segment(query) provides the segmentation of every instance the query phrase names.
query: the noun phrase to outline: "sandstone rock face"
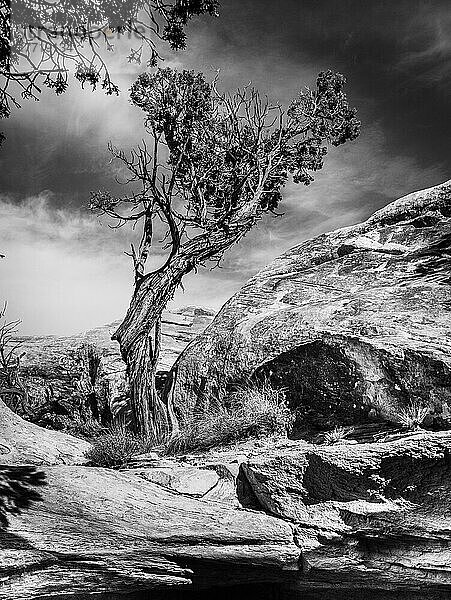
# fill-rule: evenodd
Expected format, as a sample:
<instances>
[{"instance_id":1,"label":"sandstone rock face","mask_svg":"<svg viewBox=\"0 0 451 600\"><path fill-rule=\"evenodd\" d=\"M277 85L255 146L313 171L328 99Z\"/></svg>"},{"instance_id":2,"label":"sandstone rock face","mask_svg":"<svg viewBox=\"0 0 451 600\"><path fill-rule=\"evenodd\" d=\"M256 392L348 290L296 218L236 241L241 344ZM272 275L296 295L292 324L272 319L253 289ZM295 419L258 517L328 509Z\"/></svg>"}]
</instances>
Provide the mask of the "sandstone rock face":
<instances>
[{"instance_id":1,"label":"sandstone rock face","mask_svg":"<svg viewBox=\"0 0 451 600\"><path fill-rule=\"evenodd\" d=\"M120 411L126 404L128 388L124 362L122 360L117 342L111 341L111 336L119 324L118 321L75 336L67 337L44 336L17 338L21 345L20 351L25 353L21 361L21 374L27 388L34 418L41 424L57 427L59 422L64 422L65 417L73 420L82 412L106 419L113 413ZM158 369L160 379L164 378L180 353L198 333L202 331L212 320L214 313L209 310L196 307L187 307L170 311L165 311L162 322L162 347Z\"/></svg>"},{"instance_id":2,"label":"sandstone rock face","mask_svg":"<svg viewBox=\"0 0 451 600\"><path fill-rule=\"evenodd\" d=\"M376 213L364 223L331 232L297 246L278 258L249 281L222 309L210 327L181 355L173 369L170 397L179 415L204 405L210 397L223 397L236 384L253 377L266 377L277 387L287 387L289 404L298 410L300 422L324 428L340 423L353 424L379 417L396 422L401 409L412 401L430 406L429 422L450 427L451 406L451 181L401 198Z\"/></svg>"},{"instance_id":3,"label":"sandstone rock face","mask_svg":"<svg viewBox=\"0 0 451 600\"><path fill-rule=\"evenodd\" d=\"M300 441L276 439L242 443L236 448L185 457L188 462L200 466L226 463L239 456L240 468L237 478L237 496L240 501L248 499L242 495L243 483L255 498L254 507L292 523L295 527L295 539L301 551L299 579L290 585L292 596L287 591L283 598L298 598L301 591L308 599L312 590L321 590L318 598L329 598L327 591L332 589L331 598L354 598L354 591L361 589L363 599L370 597L370 589L378 590L376 598L386 598L382 590L392 591L395 598L427 598L444 597L451 592L451 534L449 526L451 515L451 432L432 433L423 431L409 434L387 434L381 442L354 444L345 441L332 445L316 445Z\"/></svg>"},{"instance_id":4,"label":"sandstone rock face","mask_svg":"<svg viewBox=\"0 0 451 600\"><path fill-rule=\"evenodd\" d=\"M266 511L297 524L296 539L302 551L304 575L298 586L307 589L318 581L334 583L337 589L356 586L402 590L419 588L427 581L430 588L445 585L451 593L451 534L449 525L451 516L451 461L449 452L451 445L451 432L431 433L423 432L381 443L322 447L298 443L282 451L275 449L242 464L242 468L256 496Z\"/></svg>"}]
</instances>

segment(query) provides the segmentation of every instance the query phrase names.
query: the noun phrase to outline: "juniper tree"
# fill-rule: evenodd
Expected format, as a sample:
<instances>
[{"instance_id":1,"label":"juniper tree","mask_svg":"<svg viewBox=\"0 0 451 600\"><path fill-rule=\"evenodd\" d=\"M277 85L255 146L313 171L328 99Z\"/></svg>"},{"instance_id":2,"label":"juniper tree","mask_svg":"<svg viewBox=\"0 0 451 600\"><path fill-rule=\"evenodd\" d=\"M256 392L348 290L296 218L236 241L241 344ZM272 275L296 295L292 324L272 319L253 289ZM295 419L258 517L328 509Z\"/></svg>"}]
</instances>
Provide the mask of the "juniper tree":
<instances>
[{"instance_id":1,"label":"juniper tree","mask_svg":"<svg viewBox=\"0 0 451 600\"><path fill-rule=\"evenodd\" d=\"M147 136L138 147L128 152L109 146L113 156L124 165L129 176L127 182L135 186L129 194L119 197L105 191L91 193L91 208L114 219L117 227L130 224L141 229L140 245L131 245L135 284L130 306L125 318L113 337L120 345L122 355L127 364L131 386L131 405L136 429L160 441L175 425L172 409L155 392L155 375L160 346L162 312L187 274L210 261L218 261L226 250L242 239L265 214L275 212L282 200L282 189L291 177L296 184L310 185L314 172L322 169L329 145L338 146L358 136L360 125L354 108L350 108L344 91L345 76L331 71L319 73L314 89L305 88L284 111L282 106L272 104L253 87L248 86L233 93L220 93L216 80L208 83L203 74L166 68L141 75L131 88L131 102L144 111L144 124ZM167 254L162 265L154 270L146 270L149 257L157 250L155 235L157 222L163 222L167 232Z\"/></svg>"}]
</instances>

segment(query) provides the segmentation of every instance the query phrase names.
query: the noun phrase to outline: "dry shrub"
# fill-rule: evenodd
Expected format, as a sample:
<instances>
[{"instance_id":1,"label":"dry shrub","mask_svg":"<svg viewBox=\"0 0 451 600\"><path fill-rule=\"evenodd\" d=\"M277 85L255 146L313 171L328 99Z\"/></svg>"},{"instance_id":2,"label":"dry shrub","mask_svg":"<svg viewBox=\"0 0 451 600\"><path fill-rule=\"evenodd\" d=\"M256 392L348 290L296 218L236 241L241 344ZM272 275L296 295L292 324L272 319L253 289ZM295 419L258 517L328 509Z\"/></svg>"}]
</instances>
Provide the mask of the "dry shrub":
<instances>
[{"instance_id":1,"label":"dry shrub","mask_svg":"<svg viewBox=\"0 0 451 600\"><path fill-rule=\"evenodd\" d=\"M205 411L195 413L182 424L181 430L170 439L166 446L166 453L171 454L197 450L203 450L249 438L265 436L276 434L286 435L293 423L293 416L286 402L284 390L275 390L266 382L244 385L231 395L227 406L215 402L210 404L209 408Z\"/></svg>"},{"instance_id":2,"label":"dry shrub","mask_svg":"<svg viewBox=\"0 0 451 600\"><path fill-rule=\"evenodd\" d=\"M350 435L354 432L354 428L335 426L334 429L324 434L324 443L328 445L333 445L339 443L343 441Z\"/></svg>"},{"instance_id":3,"label":"dry shrub","mask_svg":"<svg viewBox=\"0 0 451 600\"><path fill-rule=\"evenodd\" d=\"M412 400L407 406L402 408L396 416L397 422L407 429L415 431L420 429L426 417L430 412L430 406L429 406L420 400Z\"/></svg>"},{"instance_id":4,"label":"dry shrub","mask_svg":"<svg viewBox=\"0 0 451 600\"><path fill-rule=\"evenodd\" d=\"M135 434L129 430L122 424L111 426L105 434L98 437L93 443L92 447L85 455L93 466L115 468L126 465L135 455L141 454L150 450L150 443L142 437Z\"/></svg>"}]
</instances>

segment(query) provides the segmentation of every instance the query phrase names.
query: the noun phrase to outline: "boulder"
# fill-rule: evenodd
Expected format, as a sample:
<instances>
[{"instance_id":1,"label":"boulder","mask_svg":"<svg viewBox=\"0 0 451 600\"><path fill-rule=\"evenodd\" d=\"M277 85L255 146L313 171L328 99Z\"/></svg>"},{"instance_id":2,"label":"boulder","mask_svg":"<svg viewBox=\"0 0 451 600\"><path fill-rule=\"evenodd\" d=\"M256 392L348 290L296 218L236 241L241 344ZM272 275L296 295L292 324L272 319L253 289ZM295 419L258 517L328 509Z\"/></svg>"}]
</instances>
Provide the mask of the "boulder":
<instances>
[{"instance_id":1,"label":"boulder","mask_svg":"<svg viewBox=\"0 0 451 600\"><path fill-rule=\"evenodd\" d=\"M253 378L267 379L276 387L286 387L288 400L302 424L326 429L338 423L352 425L380 418L397 422L409 404L427 407L429 424L444 427L451 426L451 181L407 196L381 209L363 223L328 233L300 244L278 258L256 275L226 303L211 325L180 356L171 373L170 401L181 419L192 410L202 410L210 398L223 399L236 385Z\"/></svg>"},{"instance_id":2,"label":"boulder","mask_svg":"<svg viewBox=\"0 0 451 600\"><path fill-rule=\"evenodd\" d=\"M40 424L57 428L65 427L69 423L73 426L75 420L90 417L107 421L111 415L119 412L127 405L128 387L125 364L122 359L117 342L111 340L111 336L121 322L117 321L77 335L65 337L49 336L36 337L28 336L16 338L21 352L21 376L27 390L29 410L27 416ZM214 313L210 310L192 306L164 311L162 322L162 338L161 353L158 366L158 379L161 387L169 370L181 352L197 334L201 332L212 320Z\"/></svg>"},{"instance_id":3,"label":"boulder","mask_svg":"<svg viewBox=\"0 0 451 600\"><path fill-rule=\"evenodd\" d=\"M275 448L242 464L242 470L261 506L265 511L296 524L296 540L302 551L302 575L296 587L304 589L329 585L344 589L361 587L404 591L424 588L424 597L434 598L433 591L440 588L451 593L451 432L419 432L390 440L384 443L320 446L299 442L284 448Z\"/></svg>"}]
</instances>

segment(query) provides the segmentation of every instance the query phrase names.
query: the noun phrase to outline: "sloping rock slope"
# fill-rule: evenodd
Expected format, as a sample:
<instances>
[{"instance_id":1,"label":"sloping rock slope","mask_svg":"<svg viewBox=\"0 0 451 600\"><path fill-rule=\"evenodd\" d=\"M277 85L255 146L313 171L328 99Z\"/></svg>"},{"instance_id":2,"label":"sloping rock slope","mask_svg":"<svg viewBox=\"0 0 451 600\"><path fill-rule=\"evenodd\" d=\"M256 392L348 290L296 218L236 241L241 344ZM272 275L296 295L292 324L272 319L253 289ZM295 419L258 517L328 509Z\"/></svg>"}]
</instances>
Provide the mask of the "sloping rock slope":
<instances>
[{"instance_id":1,"label":"sloping rock slope","mask_svg":"<svg viewBox=\"0 0 451 600\"><path fill-rule=\"evenodd\" d=\"M0 598L11 600L82 597L117 594L196 583L201 587L253 581L278 581L293 578L298 572L299 549L294 540L294 529L289 523L261 512L246 511L226 503L204 500L206 489L217 486L218 478L214 472L172 465L172 471L158 469L159 476L73 465L89 445L62 433L43 429L12 415L5 405L0 403L0 448L10 448L10 453L0 455ZM60 459L64 451L66 464Z\"/></svg>"},{"instance_id":2,"label":"sloping rock slope","mask_svg":"<svg viewBox=\"0 0 451 600\"><path fill-rule=\"evenodd\" d=\"M288 523L262 513L239 510L174 493L136 476L103 469L84 467L45 467L36 472L42 477L39 486L34 488L41 498L28 509L9 517L5 543L0 551L0 571L2 575L4 597L12 599L55 597L78 593L127 592L177 585L186 585L197 579L204 585L235 583L251 580L258 581L264 569L266 580L284 579L284 571L297 573L299 550L294 541L293 529Z\"/></svg>"},{"instance_id":3,"label":"sloping rock slope","mask_svg":"<svg viewBox=\"0 0 451 600\"><path fill-rule=\"evenodd\" d=\"M88 442L63 433L47 430L22 419L12 411L0 399L0 465L13 465L22 464L31 465L54 464L82 464L86 462L84 454L91 446ZM1 513L2 498L4 490L0 484L0 511Z\"/></svg>"},{"instance_id":4,"label":"sloping rock slope","mask_svg":"<svg viewBox=\"0 0 451 600\"><path fill-rule=\"evenodd\" d=\"M353 424L379 417L396 421L403 406L413 401L431 406L429 421L442 427L450 424L451 390L451 181L407 196L381 209L365 222L329 233L303 243L278 258L249 281L222 309L212 324L181 356L173 368L169 398L181 418L188 411L201 408L213 397L217 401L238 383L253 377L268 378L277 387L287 387L289 404L298 410L301 422L325 428L337 423Z\"/></svg>"},{"instance_id":5,"label":"sloping rock slope","mask_svg":"<svg viewBox=\"0 0 451 600\"><path fill-rule=\"evenodd\" d=\"M42 424L58 427L59 421L64 422L64 417L76 418L80 412L107 420L111 411L115 413L125 406L128 392L125 364L122 360L117 342L111 341L111 335L119 326L119 321L77 335L66 337L47 336L41 337L23 337L16 339L20 346L20 352L24 353L21 359L21 374L29 395L29 403L32 407L32 417ZM162 322L162 338L161 353L158 367L159 377L162 381L176 359L189 342L212 321L214 313L210 310L197 307L186 307L164 312Z\"/></svg>"}]
</instances>

